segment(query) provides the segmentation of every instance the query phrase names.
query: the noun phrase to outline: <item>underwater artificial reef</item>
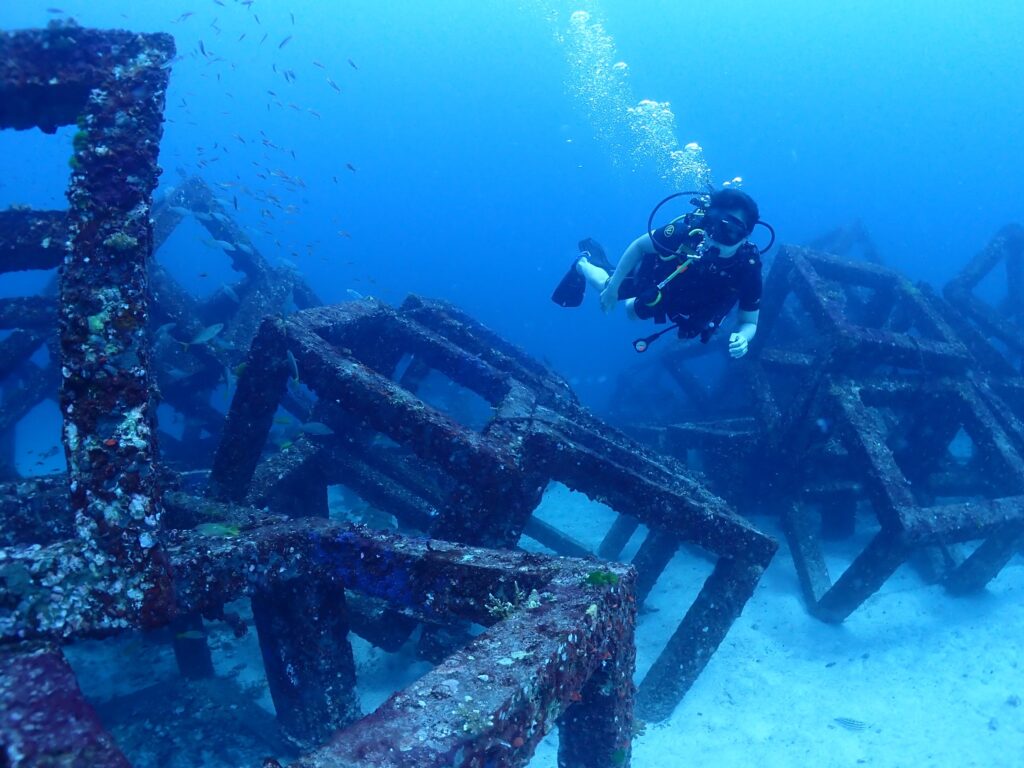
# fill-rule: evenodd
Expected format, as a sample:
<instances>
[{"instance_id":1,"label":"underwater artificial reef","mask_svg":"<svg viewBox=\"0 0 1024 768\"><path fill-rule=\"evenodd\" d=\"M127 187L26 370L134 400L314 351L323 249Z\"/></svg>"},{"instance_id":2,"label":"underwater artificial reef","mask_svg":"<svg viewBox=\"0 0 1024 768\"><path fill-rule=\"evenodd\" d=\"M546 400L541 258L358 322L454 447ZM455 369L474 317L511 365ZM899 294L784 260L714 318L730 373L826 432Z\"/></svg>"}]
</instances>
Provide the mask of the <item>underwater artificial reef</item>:
<instances>
[{"instance_id":1,"label":"underwater artificial reef","mask_svg":"<svg viewBox=\"0 0 1024 768\"><path fill-rule=\"evenodd\" d=\"M174 47L171 37L57 26L0 35L0 130L76 126L67 211L0 211L0 272L59 269L59 281L41 295L0 299L0 381L0 744L6 765L129 765L80 688L61 648L72 641L168 627L180 673L191 680L214 675L204 622L217 621L248 631L229 604L248 597L281 736L295 751L295 766L521 766L557 724L560 765L600 768L628 765L636 722L666 720L726 636L778 547L748 519L769 510L781 518L809 611L824 621L842 622L908 560L955 594L982 589L1020 548L1024 531L1024 386L1020 319L976 295L983 278L1005 267L1007 307L1023 307L1024 229L1010 224L939 294L884 267L860 228L832 233L810 247L781 246L768 273L758 340L730 376L709 385L688 371L693 349L650 356L618 383L622 390L668 385L686 401L658 424L625 417L619 429L583 408L564 379L450 304L412 295L397 308L369 298L325 307L298 271L271 266L201 178L192 178L154 203L165 90ZM711 570L692 602L679 605L678 627L643 680L633 685L636 612L677 550L686 545L706 554ZM204 300L189 294L154 257L184 217L193 217L222 248L240 280ZM360 710L350 635L390 651L412 640L436 668L365 716ZM550 481L560 481L619 512L596 554L533 513ZM24 478L15 470L16 424L47 398L59 402L67 475ZM341 485L397 524L383 529L328 518L328 488ZM833 579L824 563L829 544L854 534L868 513L878 528L847 570ZM478 419L431 399L428 381L439 374L485 405ZM303 426L285 446L271 444L275 418L283 411ZM161 403L185 417L179 434L157 430L156 409ZM234 390L226 415L209 402L222 384ZM643 540L628 566L615 562L638 530ZM524 536L564 557L518 550Z\"/></svg>"}]
</instances>

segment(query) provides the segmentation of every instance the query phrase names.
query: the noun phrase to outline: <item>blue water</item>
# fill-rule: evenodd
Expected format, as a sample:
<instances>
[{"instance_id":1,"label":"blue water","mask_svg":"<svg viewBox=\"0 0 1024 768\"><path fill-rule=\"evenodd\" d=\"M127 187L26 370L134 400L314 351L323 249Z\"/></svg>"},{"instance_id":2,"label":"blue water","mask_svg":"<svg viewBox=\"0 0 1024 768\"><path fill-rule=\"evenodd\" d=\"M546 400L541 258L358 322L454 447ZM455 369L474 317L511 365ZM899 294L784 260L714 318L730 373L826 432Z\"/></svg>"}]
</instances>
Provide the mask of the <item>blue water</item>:
<instances>
[{"instance_id":1,"label":"blue water","mask_svg":"<svg viewBox=\"0 0 1024 768\"><path fill-rule=\"evenodd\" d=\"M350 299L353 291L398 304L410 291L453 301L569 378L585 402L601 409L619 372L636 359L629 340L650 330L627 323L623 311L602 317L592 297L578 310L559 309L548 299L584 236L600 239L613 259L643 230L650 208L675 187L660 178L654 157L631 163L605 138L566 82L587 76L567 59L569 14L585 8L615 44L615 59L627 63L631 97L671 102L679 145L699 141L716 182L740 176L783 242L801 243L837 226L863 219L888 265L940 287L1005 223L1024 219L1024 101L1024 2L996 0L974 5L949 0L839 3L802 0L716 3L640 0L575 3L478 0L348 2L257 0L248 9L235 1L53 0L61 14L34 0L1 0L0 29L28 28L71 15L82 25L173 33L180 56L172 70L161 159L164 186L180 183L179 172L202 175L231 206L265 256L296 263L326 302ZM0 209L19 202L42 208L63 208L73 127L48 137L36 132L0 131ZM159 255L197 293L211 293L225 277L196 227L178 234ZM51 402L19 427L19 448L45 449L58 439L56 408ZM43 287L39 275L4 275L0 295L22 295ZM594 106L600 120L616 123L611 101ZM23 455L25 472L40 471Z\"/></svg>"},{"instance_id":2,"label":"blue water","mask_svg":"<svg viewBox=\"0 0 1024 768\"><path fill-rule=\"evenodd\" d=\"M783 242L799 242L857 218L864 219L889 264L941 286L1005 222L1020 218L1024 189L1024 109L1019 98L1024 7L1008 0L974 8L951 2L825 4L807 1L699 3L609 1L574 5L467 1L357 3L256 1L248 11L233 0L153 3L57 1L65 14L48 13L43 2L3 3L0 27L20 29L69 15L85 25L171 32L182 57L173 70L161 159L167 182L177 182L176 168L276 195L298 212L261 219L259 202L239 193L240 221L275 233L254 236L261 249L299 264L329 302L348 298L347 288L397 303L409 291L450 299L577 381L583 398L599 406L608 393L597 380L615 375L634 355L627 342L637 334L621 314L605 319L590 302L578 312L558 309L547 298L584 235L599 238L614 258L643 229L649 209L672 187L659 179L653 164L617 164L565 83L572 69L554 33L566 31L570 11L586 7L613 40L635 97L671 102L680 143L700 141L716 182L740 175ZM63 205L69 139L0 132L0 204ZM305 189L257 177L253 161L303 179ZM261 146L261 129L281 151ZM283 69L294 70L296 82L285 82ZM220 157L202 169L200 158Z\"/></svg>"}]
</instances>

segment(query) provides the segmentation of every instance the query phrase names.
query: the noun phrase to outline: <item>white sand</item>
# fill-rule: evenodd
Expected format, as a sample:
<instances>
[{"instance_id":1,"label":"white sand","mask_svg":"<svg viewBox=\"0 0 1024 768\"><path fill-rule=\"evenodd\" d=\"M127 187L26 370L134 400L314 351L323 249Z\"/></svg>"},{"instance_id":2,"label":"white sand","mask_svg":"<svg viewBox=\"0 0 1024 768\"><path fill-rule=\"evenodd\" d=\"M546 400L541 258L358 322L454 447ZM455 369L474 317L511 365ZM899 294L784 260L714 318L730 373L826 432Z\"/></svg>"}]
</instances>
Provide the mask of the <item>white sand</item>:
<instances>
[{"instance_id":1,"label":"white sand","mask_svg":"<svg viewBox=\"0 0 1024 768\"><path fill-rule=\"evenodd\" d=\"M651 726L634 742L633 765L639 768L671 766L873 766L918 768L984 766L988 768L1024 766L1024 625L1024 562L1018 556L982 595L956 599L937 586L927 586L910 567L903 567L841 626L827 625L811 617L803 605L791 557L784 542L750 602L688 695L665 724ZM645 672L678 622L711 564L689 553L679 553L662 576L647 604L656 611L642 613L638 628L638 672ZM595 547L611 513L581 496L556 485L548 494L539 514L570 529L580 539ZM530 765L554 768L556 741L552 734ZM834 718L850 718L867 724L865 730L848 730ZM763 518L756 523L781 542L781 532Z\"/></svg>"}]
</instances>

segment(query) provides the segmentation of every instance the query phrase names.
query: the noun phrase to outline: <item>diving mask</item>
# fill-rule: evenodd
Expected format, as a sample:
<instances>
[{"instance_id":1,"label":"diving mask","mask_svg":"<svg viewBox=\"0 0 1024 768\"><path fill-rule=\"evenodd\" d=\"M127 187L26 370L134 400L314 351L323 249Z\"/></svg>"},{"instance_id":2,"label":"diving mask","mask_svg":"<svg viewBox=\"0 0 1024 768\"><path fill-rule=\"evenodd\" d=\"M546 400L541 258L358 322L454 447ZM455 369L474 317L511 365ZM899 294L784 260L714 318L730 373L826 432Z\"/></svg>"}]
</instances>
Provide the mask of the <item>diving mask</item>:
<instances>
[{"instance_id":1,"label":"diving mask","mask_svg":"<svg viewBox=\"0 0 1024 768\"><path fill-rule=\"evenodd\" d=\"M724 246L735 246L750 234L750 229L744 221L738 217L731 214L709 210L705 216L703 226L712 240Z\"/></svg>"}]
</instances>

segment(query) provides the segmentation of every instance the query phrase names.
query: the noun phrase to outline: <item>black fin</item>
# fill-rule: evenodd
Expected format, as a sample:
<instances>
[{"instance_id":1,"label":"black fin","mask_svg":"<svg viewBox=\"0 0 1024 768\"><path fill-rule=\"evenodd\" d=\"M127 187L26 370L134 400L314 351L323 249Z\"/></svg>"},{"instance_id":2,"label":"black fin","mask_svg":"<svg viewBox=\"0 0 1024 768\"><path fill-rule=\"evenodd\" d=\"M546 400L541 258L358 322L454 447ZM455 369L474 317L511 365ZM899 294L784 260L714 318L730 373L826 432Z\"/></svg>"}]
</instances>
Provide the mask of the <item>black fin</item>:
<instances>
[{"instance_id":1,"label":"black fin","mask_svg":"<svg viewBox=\"0 0 1024 768\"><path fill-rule=\"evenodd\" d=\"M586 286L586 279L576 270L576 263L578 259L573 261L568 271L556 288L551 297L556 304L563 307L578 307L582 303Z\"/></svg>"},{"instance_id":2,"label":"black fin","mask_svg":"<svg viewBox=\"0 0 1024 768\"><path fill-rule=\"evenodd\" d=\"M578 246L581 253L587 252L589 262L611 274L614 270L614 265L611 264L606 255L602 246L597 241L590 238L585 238L579 242Z\"/></svg>"}]
</instances>

